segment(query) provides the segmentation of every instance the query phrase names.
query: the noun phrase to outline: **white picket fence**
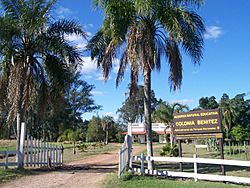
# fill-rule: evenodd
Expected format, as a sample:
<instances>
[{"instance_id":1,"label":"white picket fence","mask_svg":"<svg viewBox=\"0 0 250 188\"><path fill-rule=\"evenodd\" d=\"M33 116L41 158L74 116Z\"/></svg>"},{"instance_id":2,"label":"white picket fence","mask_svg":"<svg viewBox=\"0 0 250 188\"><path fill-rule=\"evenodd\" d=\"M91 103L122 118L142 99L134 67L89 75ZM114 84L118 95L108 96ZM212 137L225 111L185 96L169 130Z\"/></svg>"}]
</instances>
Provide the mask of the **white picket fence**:
<instances>
[{"instance_id":1,"label":"white picket fence","mask_svg":"<svg viewBox=\"0 0 250 188\"><path fill-rule=\"evenodd\" d=\"M229 160L219 159L200 158L196 158L195 154L193 158L175 157L148 157L150 156L144 157L143 153L141 156L135 156L134 155L133 160L142 162L141 163L141 167L139 168L133 168L133 171L136 172L143 174L155 175L162 176L181 177L188 178L194 178L195 181L200 180L218 181L229 182L235 183L250 184L250 178L244 177L218 175L204 174L199 174L198 171L197 164L201 163L202 164L211 164L224 165L235 166L250 167L250 161ZM163 162L184 163L193 163L194 171L193 173L187 172L180 172L166 171L154 170L144 169L144 160L152 160L158 162Z\"/></svg>"},{"instance_id":2,"label":"white picket fence","mask_svg":"<svg viewBox=\"0 0 250 188\"><path fill-rule=\"evenodd\" d=\"M25 165L30 167L35 166L33 167L39 166L37 167L43 166L52 167L59 166L63 165L63 146L58 146L52 145L46 142L44 142L40 140L35 139L31 136L28 135L26 140L24 162Z\"/></svg>"}]
</instances>

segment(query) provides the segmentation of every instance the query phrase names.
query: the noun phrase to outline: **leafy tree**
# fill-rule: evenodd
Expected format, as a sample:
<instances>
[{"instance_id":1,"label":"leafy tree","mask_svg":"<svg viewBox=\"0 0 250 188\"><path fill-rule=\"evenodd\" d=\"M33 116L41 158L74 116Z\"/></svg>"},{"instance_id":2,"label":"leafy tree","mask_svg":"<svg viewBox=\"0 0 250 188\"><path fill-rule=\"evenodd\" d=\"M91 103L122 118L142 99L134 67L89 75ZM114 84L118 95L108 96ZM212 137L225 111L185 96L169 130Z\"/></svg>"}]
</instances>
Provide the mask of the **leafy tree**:
<instances>
[{"instance_id":1,"label":"leafy tree","mask_svg":"<svg viewBox=\"0 0 250 188\"><path fill-rule=\"evenodd\" d=\"M209 109L215 109L219 107L219 104L217 102L215 97L213 96L209 97L210 98L206 97L202 97L199 101L199 107L202 109L206 109L204 110Z\"/></svg>"},{"instance_id":2,"label":"leafy tree","mask_svg":"<svg viewBox=\"0 0 250 188\"><path fill-rule=\"evenodd\" d=\"M120 117L125 123L132 122L140 122L142 123L144 119L144 87L140 85L138 86L138 90L134 95L130 96L128 94L128 96L122 106L122 107L117 110L117 114L118 112ZM158 101L155 97L155 94L153 90L151 90L151 111L154 111L157 105L158 105Z\"/></svg>"},{"instance_id":3,"label":"leafy tree","mask_svg":"<svg viewBox=\"0 0 250 188\"><path fill-rule=\"evenodd\" d=\"M237 125L233 127L231 132L230 135L237 141L243 141L247 138L248 134L248 131L246 129L239 125Z\"/></svg>"},{"instance_id":4,"label":"leafy tree","mask_svg":"<svg viewBox=\"0 0 250 188\"><path fill-rule=\"evenodd\" d=\"M8 105L8 121L11 122L15 117L18 111L21 115L21 119L25 119L28 111L34 101L36 103L36 98L39 94L38 108L39 113L43 114L45 107L45 101L57 99L62 93L67 86L70 75L70 67L75 66L80 59L80 51L68 41L65 36L73 34L85 37L86 35L79 24L71 20L62 19L58 21L52 20L50 14L57 0L41 0L37 1L31 0L0 0L3 13L0 17L0 55L2 56L1 65L1 85L5 84L7 92Z\"/></svg>"},{"instance_id":5,"label":"leafy tree","mask_svg":"<svg viewBox=\"0 0 250 188\"><path fill-rule=\"evenodd\" d=\"M152 120L153 122L166 123L172 123L173 119L173 114L177 112L182 112L187 111L190 109L185 105L184 105L177 103L171 104L167 103L164 101L160 100L159 104L156 108L156 109L152 114Z\"/></svg>"},{"instance_id":6,"label":"leafy tree","mask_svg":"<svg viewBox=\"0 0 250 188\"><path fill-rule=\"evenodd\" d=\"M131 94L136 91L139 73L141 69L144 80L144 107L147 143L147 151L149 156L153 156L152 141L151 103L151 71L156 68L160 70L161 57L166 56L170 69L169 80L170 88L176 90L180 88L182 79L182 60L180 48L190 56L194 64L199 63L202 57L203 35L205 28L201 18L192 8L199 6L204 2L200 0L191 1L181 0L176 1L172 0L168 1L162 0L137 1L95 0L96 5L101 7L105 11L103 26L91 39L87 47L91 52L92 59L96 58L98 67L102 69L104 78L107 79L112 67L112 64L117 54L122 48L122 54L120 60L120 66L116 83L118 85L124 77L124 73L128 64L130 64L131 70ZM152 169L152 164L149 162L149 168Z\"/></svg>"},{"instance_id":7,"label":"leafy tree","mask_svg":"<svg viewBox=\"0 0 250 188\"><path fill-rule=\"evenodd\" d=\"M105 137L105 133L102 126L102 122L100 117L97 117L93 116L89 123L87 133L87 137L88 141L92 142L93 141L100 142L104 141Z\"/></svg>"}]
</instances>

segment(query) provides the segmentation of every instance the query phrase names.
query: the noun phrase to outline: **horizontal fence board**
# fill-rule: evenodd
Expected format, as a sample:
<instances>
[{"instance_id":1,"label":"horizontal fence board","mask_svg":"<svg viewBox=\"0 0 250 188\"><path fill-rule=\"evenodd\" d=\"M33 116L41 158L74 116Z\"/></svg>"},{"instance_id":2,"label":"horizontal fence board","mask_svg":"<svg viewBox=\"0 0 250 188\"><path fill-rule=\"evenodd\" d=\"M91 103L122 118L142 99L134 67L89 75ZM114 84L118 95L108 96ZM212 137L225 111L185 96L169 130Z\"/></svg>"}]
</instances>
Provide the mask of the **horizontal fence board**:
<instances>
[{"instance_id":1,"label":"horizontal fence board","mask_svg":"<svg viewBox=\"0 0 250 188\"><path fill-rule=\"evenodd\" d=\"M16 162L9 162L8 161L7 166L17 166L19 164ZM0 163L0 166L6 166L6 163Z\"/></svg>"},{"instance_id":2,"label":"horizontal fence board","mask_svg":"<svg viewBox=\"0 0 250 188\"><path fill-rule=\"evenodd\" d=\"M211 164L226 165L239 166L250 167L250 161L231 160L220 159L216 159L200 158L193 158L175 157L151 157L150 159L154 161L161 162L177 162L190 163L194 163Z\"/></svg>"},{"instance_id":3,"label":"horizontal fence board","mask_svg":"<svg viewBox=\"0 0 250 188\"><path fill-rule=\"evenodd\" d=\"M174 177L191 178L195 178L201 180L219 181L227 182L238 183L250 184L250 178L245 177L227 176L217 175L201 174L197 174L185 172L164 171L162 171L145 169L145 174L152 175L165 176ZM140 168L133 168L133 171L138 173L142 172Z\"/></svg>"},{"instance_id":4,"label":"horizontal fence board","mask_svg":"<svg viewBox=\"0 0 250 188\"><path fill-rule=\"evenodd\" d=\"M17 152L13 150L14 151L8 151L8 155L13 155L17 153ZM0 155L5 155L6 153L6 151L0 151Z\"/></svg>"}]
</instances>

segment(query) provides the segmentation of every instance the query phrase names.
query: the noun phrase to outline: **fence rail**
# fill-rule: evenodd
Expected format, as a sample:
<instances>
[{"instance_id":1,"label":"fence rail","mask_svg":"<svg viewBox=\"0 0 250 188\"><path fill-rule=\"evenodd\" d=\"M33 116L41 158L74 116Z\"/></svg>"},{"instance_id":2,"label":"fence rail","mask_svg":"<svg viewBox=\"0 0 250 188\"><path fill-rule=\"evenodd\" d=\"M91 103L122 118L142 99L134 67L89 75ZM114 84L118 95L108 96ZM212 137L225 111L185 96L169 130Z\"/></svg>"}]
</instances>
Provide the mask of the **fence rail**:
<instances>
[{"instance_id":1,"label":"fence rail","mask_svg":"<svg viewBox=\"0 0 250 188\"><path fill-rule=\"evenodd\" d=\"M133 168L133 171L138 172L142 174L146 174L164 176L178 177L193 178L196 182L199 178L201 180L220 181L238 183L250 184L250 178L245 177L229 176L218 175L204 174L199 174L198 171L197 164L201 163L204 164L213 164L222 165L239 166L250 167L250 161L227 160L219 159L217 159L196 158L195 154L193 158L173 157L144 157L142 153L141 156L134 156L132 160L141 161L141 168ZM152 160L158 162L164 162L185 163L193 163L194 171L193 173L185 172L162 171L158 170L154 170L144 169L144 160Z\"/></svg>"},{"instance_id":2,"label":"fence rail","mask_svg":"<svg viewBox=\"0 0 250 188\"><path fill-rule=\"evenodd\" d=\"M0 163L0 166L4 166L6 170L9 166L17 166L18 163L16 162L9 162L9 156L12 155L16 155L17 151L9 151L7 146L5 151L0 151L0 155L3 155L5 160L3 161L5 162Z\"/></svg>"}]
</instances>

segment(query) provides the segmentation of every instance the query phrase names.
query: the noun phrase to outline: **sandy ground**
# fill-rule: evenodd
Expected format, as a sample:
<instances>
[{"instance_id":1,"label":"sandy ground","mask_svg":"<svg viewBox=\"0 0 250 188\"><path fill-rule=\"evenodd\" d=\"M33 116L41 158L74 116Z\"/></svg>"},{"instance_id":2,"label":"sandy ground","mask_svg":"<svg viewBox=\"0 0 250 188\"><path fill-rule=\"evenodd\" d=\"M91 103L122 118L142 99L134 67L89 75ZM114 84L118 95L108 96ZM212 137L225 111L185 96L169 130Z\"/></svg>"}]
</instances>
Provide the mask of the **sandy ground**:
<instances>
[{"instance_id":1,"label":"sandy ground","mask_svg":"<svg viewBox=\"0 0 250 188\"><path fill-rule=\"evenodd\" d=\"M118 152L116 151L111 152L99 155L91 156L79 161L77 161L67 164L61 169L54 171L41 170L37 170L34 175L26 176L16 180L0 186L2 187L7 188L55 188L59 187L66 188L72 187L77 188L97 188L102 187L104 181L108 174L113 172L117 172L118 164ZM133 154L135 154L142 151L146 148L144 144L140 146L133 146Z\"/></svg>"}]
</instances>

